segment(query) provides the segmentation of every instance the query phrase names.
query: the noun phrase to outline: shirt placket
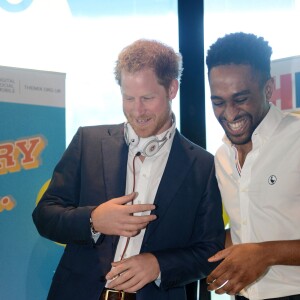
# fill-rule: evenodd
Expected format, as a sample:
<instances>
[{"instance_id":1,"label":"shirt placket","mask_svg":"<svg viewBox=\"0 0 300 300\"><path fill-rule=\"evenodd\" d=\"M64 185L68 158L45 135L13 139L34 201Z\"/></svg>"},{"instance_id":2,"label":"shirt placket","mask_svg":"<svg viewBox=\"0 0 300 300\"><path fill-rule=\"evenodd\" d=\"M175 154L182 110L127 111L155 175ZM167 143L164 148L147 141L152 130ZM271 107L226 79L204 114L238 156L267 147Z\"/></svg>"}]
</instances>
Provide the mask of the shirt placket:
<instances>
[{"instance_id":1,"label":"shirt placket","mask_svg":"<svg viewBox=\"0 0 300 300\"><path fill-rule=\"evenodd\" d=\"M136 177L136 186L135 190L138 194L137 198L134 200L134 204L146 204L147 202L148 196L149 180L151 173L152 164L151 162L152 158L146 158L143 163L139 164L137 164L137 165L139 169L138 173L139 175L137 179ZM141 235L143 235L145 230L144 228L137 236L133 237L130 239L128 247L124 255L124 258L130 257L139 253L139 250L141 246L142 240ZM149 214L149 212L143 212L142 213L138 213L134 214L139 216Z\"/></svg>"},{"instance_id":2,"label":"shirt placket","mask_svg":"<svg viewBox=\"0 0 300 300\"><path fill-rule=\"evenodd\" d=\"M250 204L249 189L251 181L252 171L252 167L257 156L259 150L252 149L252 151L248 153L247 157L241 170L240 184L239 189L240 208L241 222L241 243L248 243L251 238L250 219L249 217L251 212L249 210Z\"/></svg>"}]
</instances>

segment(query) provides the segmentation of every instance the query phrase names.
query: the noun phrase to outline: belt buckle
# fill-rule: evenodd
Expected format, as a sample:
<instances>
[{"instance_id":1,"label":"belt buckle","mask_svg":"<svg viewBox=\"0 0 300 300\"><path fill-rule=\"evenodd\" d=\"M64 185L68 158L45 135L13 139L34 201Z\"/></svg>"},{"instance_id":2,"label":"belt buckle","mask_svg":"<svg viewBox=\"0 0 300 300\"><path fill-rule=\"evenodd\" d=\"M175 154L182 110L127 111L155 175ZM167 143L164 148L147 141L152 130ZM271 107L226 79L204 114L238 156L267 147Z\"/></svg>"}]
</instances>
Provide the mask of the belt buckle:
<instances>
[{"instance_id":1,"label":"belt buckle","mask_svg":"<svg viewBox=\"0 0 300 300\"><path fill-rule=\"evenodd\" d=\"M125 292L123 291L111 290L109 289L105 291L105 300L109 300L109 295L110 291L112 293L121 293L121 299L119 300L124 300L125 298Z\"/></svg>"}]
</instances>

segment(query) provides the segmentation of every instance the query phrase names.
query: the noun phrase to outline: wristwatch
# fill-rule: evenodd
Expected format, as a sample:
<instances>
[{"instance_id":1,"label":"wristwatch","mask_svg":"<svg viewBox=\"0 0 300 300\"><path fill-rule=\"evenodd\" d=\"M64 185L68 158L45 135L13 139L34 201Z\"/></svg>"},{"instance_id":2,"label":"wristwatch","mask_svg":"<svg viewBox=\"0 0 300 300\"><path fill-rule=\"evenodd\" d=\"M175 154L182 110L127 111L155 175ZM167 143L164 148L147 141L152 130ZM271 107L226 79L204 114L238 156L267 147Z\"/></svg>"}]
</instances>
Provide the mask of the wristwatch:
<instances>
[{"instance_id":1,"label":"wristwatch","mask_svg":"<svg viewBox=\"0 0 300 300\"><path fill-rule=\"evenodd\" d=\"M94 235L98 235L101 234L97 231L95 229L93 225L93 222L91 216L90 219L90 225L91 233Z\"/></svg>"}]
</instances>

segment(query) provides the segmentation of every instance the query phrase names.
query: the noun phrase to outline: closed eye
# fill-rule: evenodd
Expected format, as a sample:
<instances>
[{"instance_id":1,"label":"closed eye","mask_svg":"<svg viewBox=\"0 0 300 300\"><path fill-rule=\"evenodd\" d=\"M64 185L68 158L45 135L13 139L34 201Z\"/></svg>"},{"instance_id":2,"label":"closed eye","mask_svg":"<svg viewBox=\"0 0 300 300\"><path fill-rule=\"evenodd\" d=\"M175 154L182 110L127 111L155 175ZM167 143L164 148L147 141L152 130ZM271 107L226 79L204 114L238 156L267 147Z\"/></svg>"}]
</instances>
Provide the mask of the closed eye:
<instances>
[{"instance_id":1,"label":"closed eye","mask_svg":"<svg viewBox=\"0 0 300 300\"><path fill-rule=\"evenodd\" d=\"M130 101L134 100L134 97L129 97L125 96L124 95L123 100Z\"/></svg>"},{"instance_id":2,"label":"closed eye","mask_svg":"<svg viewBox=\"0 0 300 300\"><path fill-rule=\"evenodd\" d=\"M212 101L212 105L217 107L221 106L226 102L219 100L217 101Z\"/></svg>"},{"instance_id":3,"label":"closed eye","mask_svg":"<svg viewBox=\"0 0 300 300\"><path fill-rule=\"evenodd\" d=\"M242 97L244 98L240 98L234 99L234 102L238 104L243 103L248 100L248 97Z\"/></svg>"},{"instance_id":4,"label":"closed eye","mask_svg":"<svg viewBox=\"0 0 300 300\"><path fill-rule=\"evenodd\" d=\"M154 98L154 96L145 96L144 95L143 100L150 100Z\"/></svg>"}]
</instances>

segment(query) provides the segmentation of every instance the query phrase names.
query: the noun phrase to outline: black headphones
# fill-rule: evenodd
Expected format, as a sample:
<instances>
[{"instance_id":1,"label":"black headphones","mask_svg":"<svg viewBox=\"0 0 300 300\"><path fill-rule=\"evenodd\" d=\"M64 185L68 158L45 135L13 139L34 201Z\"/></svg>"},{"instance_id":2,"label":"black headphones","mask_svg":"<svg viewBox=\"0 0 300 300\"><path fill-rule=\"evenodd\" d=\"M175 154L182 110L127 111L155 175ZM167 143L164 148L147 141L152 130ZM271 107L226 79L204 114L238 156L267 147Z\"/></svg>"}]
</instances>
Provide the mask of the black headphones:
<instances>
[{"instance_id":1,"label":"black headphones","mask_svg":"<svg viewBox=\"0 0 300 300\"><path fill-rule=\"evenodd\" d=\"M137 152L141 155L148 157L154 156L163 146L166 142L171 136L171 132L167 131L163 138L161 139L156 138L158 137L153 136L143 139L144 140L142 146L138 144L140 143L140 137L135 133L133 129L129 123L124 123L124 137L127 145L133 147L137 147L138 145L140 146L140 151Z\"/></svg>"}]
</instances>

